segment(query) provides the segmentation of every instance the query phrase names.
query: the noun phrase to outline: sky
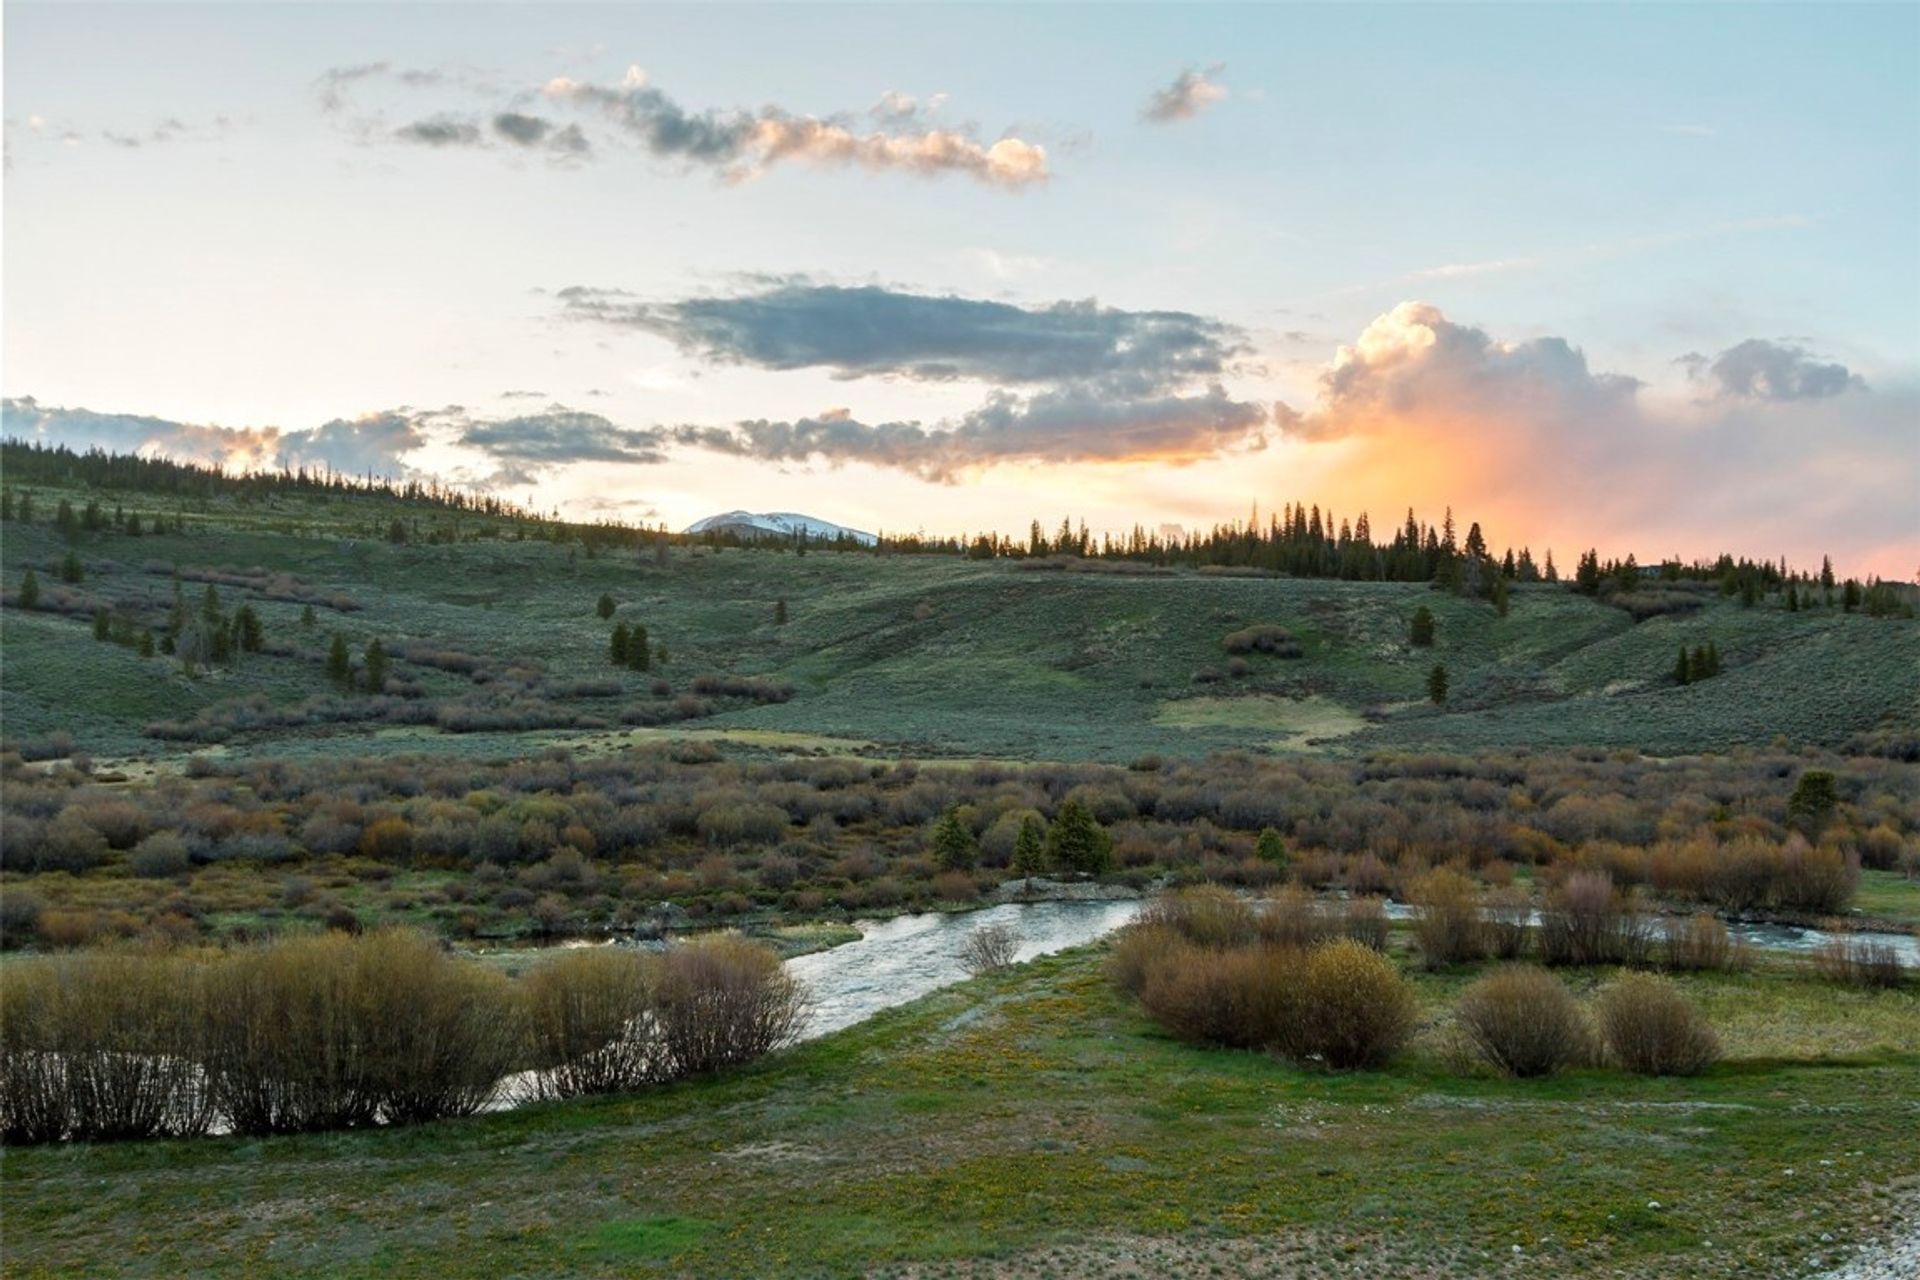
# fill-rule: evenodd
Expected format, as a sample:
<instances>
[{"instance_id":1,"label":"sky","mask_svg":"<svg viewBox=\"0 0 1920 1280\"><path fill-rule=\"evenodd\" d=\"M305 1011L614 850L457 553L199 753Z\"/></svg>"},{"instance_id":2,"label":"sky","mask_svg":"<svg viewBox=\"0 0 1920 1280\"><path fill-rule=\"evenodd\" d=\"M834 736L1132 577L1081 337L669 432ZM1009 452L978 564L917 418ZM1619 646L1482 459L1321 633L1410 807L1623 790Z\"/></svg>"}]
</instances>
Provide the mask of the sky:
<instances>
[{"instance_id":1,"label":"sky","mask_svg":"<svg viewBox=\"0 0 1920 1280\"><path fill-rule=\"evenodd\" d=\"M800 511L870 531L1016 532L1069 515L1097 530L1212 525L1301 500L1385 527L1450 506L1499 545L1655 559L1733 553L1906 580L1920 562L1920 6L1232 6L57 4L4 5L4 428L7 435L218 462L438 477L575 517L678 526L725 509Z\"/></svg>"}]
</instances>

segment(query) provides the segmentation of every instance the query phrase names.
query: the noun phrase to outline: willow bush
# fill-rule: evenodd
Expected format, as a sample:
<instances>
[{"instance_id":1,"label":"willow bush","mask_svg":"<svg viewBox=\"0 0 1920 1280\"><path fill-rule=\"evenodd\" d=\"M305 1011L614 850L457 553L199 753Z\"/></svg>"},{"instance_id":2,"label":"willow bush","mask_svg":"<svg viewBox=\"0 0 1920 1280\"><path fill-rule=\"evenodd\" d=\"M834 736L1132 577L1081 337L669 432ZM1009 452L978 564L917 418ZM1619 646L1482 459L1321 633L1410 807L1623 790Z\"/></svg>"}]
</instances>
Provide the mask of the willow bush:
<instances>
[{"instance_id":1,"label":"willow bush","mask_svg":"<svg viewBox=\"0 0 1920 1280\"><path fill-rule=\"evenodd\" d=\"M535 966L521 982L531 1056L527 1093L536 1098L559 1098L634 1091L658 1078L660 1054L657 1031L650 1012L659 962L655 956L609 947L563 949Z\"/></svg>"}]
</instances>

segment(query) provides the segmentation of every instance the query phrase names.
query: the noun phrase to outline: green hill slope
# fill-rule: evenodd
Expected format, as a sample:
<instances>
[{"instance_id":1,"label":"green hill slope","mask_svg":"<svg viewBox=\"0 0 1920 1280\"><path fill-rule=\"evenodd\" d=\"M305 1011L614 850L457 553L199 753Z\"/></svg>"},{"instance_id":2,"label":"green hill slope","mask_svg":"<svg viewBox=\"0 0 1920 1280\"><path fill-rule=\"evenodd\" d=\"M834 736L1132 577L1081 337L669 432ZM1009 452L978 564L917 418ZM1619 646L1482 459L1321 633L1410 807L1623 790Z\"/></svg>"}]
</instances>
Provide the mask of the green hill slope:
<instances>
[{"instance_id":1,"label":"green hill slope","mask_svg":"<svg viewBox=\"0 0 1920 1280\"><path fill-rule=\"evenodd\" d=\"M1837 744L1863 729L1920 720L1920 623L1710 598L1696 614L1643 621L1553 585L1517 588L1509 615L1417 586L1182 574L1074 573L941 557L675 548L667 559L529 539L401 545L324 534L324 524L221 519L182 535L81 534L73 545L87 574L75 587L56 581L69 545L46 524L4 525L5 610L0 612L0 714L9 743L39 745L59 731L98 755L156 754L216 742L238 751L376 751L388 746L505 754L623 734L726 732L778 743L831 739L930 754L1116 759L1233 747L1306 752L1582 745L1678 754L1772 740ZM178 574L185 605L198 611L210 577L226 611L248 603L263 620L268 650L190 678L176 660L93 639L92 611L104 606L140 629L164 625ZM380 703L329 684L324 654L337 631L356 657L378 637L405 696ZM606 655L612 626L643 624L668 658L647 674L613 668ZM700 707L678 703L707 675L761 676L793 687L783 703L709 692ZM1720 677L1682 688L1669 679L1676 650L1712 640L1726 661ZM1227 633L1264 623L1290 631L1300 656L1225 652ZM1424 604L1439 618L1433 650L1407 644L1409 617ZM1444 708L1425 701L1426 673L1435 662L1448 666L1452 693ZM40 610L11 603L29 567L43 584ZM619 605L610 621L595 614L602 592Z\"/></svg>"}]
</instances>

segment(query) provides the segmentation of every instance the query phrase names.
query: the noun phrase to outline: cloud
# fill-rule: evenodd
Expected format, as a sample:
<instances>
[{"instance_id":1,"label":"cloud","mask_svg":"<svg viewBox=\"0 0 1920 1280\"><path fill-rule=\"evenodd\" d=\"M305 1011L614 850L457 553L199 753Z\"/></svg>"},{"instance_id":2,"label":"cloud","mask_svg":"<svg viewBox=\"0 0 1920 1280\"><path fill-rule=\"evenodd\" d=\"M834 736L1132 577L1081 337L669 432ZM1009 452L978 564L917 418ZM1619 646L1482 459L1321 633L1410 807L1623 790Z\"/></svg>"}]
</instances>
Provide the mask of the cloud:
<instances>
[{"instance_id":1,"label":"cloud","mask_svg":"<svg viewBox=\"0 0 1920 1280\"><path fill-rule=\"evenodd\" d=\"M841 378L884 376L936 382L967 378L1006 385L1101 379L1127 395L1164 389L1190 380L1220 377L1248 348L1244 333L1232 325L1180 311L1131 311L1101 306L1095 300L1063 301L1034 307L948 295L917 294L878 286L838 286L788 279L761 282L756 291L652 304L618 291L573 287L558 293L568 315L660 335L685 352L713 361L781 370L824 368Z\"/></svg>"},{"instance_id":2,"label":"cloud","mask_svg":"<svg viewBox=\"0 0 1920 1280\"><path fill-rule=\"evenodd\" d=\"M865 424L841 409L793 421L751 420L725 427L687 426L674 430L674 442L776 464L820 460L835 465L853 462L900 470L930 481L954 483L969 471L1008 463L1142 463L1185 465L1230 452L1261 448L1269 415L1262 406L1235 400L1217 385L1195 395L1116 400L1075 385L1023 397L1001 392L958 420L930 426L915 421Z\"/></svg>"},{"instance_id":3,"label":"cloud","mask_svg":"<svg viewBox=\"0 0 1920 1280\"><path fill-rule=\"evenodd\" d=\"M95 449L118 453L133 453L237 470L301 467L394 477L408 472L400 457L428 442L423 428L436 415L405 411L382 412L351 420L337 419L316 428L288 431L275 427L227 427L179 422L147 415L99 413L83 408L42 407L33 397L18 397L0 402L0 433L7 438L64 446L80 451Z\"/></svg>"},{"instance_id":4,"label":"cloud","mask_svg":"<svg viewBox=\"0 0 1920 1280\"><path fill-rule=\"evenodd\" d=\"M352 89L369 82L388 81L412 88L436 87L447 82L450 77L446 72L430 69L395 68L390 63L382 61L327 69L315 80L314 89L323 111L334 113L349 108Z\"/></svg>"},{"instance_id":5,"label":"cloud","mask_svg":"<svg viewBox=\"0 0 1920 1280\"><path fill-rule=\"evenodd\" d=\"M458 434L456 443L481 451L500 463L537 470L585 462L631 465L657 464L667 459L661 448L663 433L654 429L637 430L618 427L603 416L556 406L546 412L467 424Z\"/></svg>"},{"instance_id":6,"label":"cloud","mask_svg":"<svg viewBox=\"0 0 1920 1280\"><path fill-rule=\"evenodd\" d=\"M1754 338L1728 348L1710 361L1695 352L1679 359L1695 378L1709 381L1717 395L1734 399L1773 402L1817 400L1867 388L1865 381L1842 364L1817 361L1803 346Z\"/></svg>"},{"instance_id":7,"label":"cloud","mask_svg":"<svg viewBox=\"0 0 1920 1280\"><path fill-rule=\"evenodd\" d=\"M1212 79L1225 70L1224 64L1214 64L1205 68L1189 68L1181 72L1170 85L1153 93L1141 111L1142 119L1150 123L1166 124L1191 119L1213 104L1227 97L1230 91Z\"/></svg>"},{"instance_id":8,"label":"cloud","mask_svg":"<svg viewBox=\"0 0 1920 1280\"><path fill-rule=\"evenodd\" d=\"M481 144L480 128L470 122L444 117L437 117L411 123L395 130L394 135L399 140L433 147L472 146Z\"/></svg>"},{"instance_id":9,"label":"cloud","mask_svg":"<svg viewBox=\"0 0 1920 1280\"><path fill-rule=\"evenodd\" d=\"M1799 347L1753 339L1715 356L1682 357L1693 378L1710 382L1715 394L1688 400L1624 374L1594 370L1578 347L1558 336L1503 341L1421 302L1406 302L1377 318L1321 370L1313 403L1303 410L1276 407L1282 436L1312 447L1287 451L1290 465L1350 505L1388 511L1447 504L1562 552L1597 544L1619 555L1789 554L1798 563L1816 563L1822 551L1884 565L1920 554L1910 517L1912 494L1920 491L1920 455L1912 448L1911 425L1920 412L1913 392L1874 393L1844 366L1819 363Z\"/></svg>"},{"instance_id":10,"label":"cloud","mask_svg":"<svg viewBox=\"0 0 1920 1280\"><path fill-rule=\"evenodd\" d=\"M1583 354L1563 339L1549 336L1516 343L1495 342L1482 330L1450 322L1436 306L1406 301L1373 321L1352 346L1342 345L1320 378L1318 407L1305 415L1283 408L1278 419L1284 432L1297 437L1324 440L1370 430L1379 424L1440 406L1472 405L1475 411L1529 415L1542 422L1583 419L1612 410L1639 390L1639 380L1624 375L1591 373Z\"/></svg>"},{"instance_id":11,"label":"cloud","mask_svg":"<svg viewBox=\"0 0 1920 1280\"><path fill-rule=\"evenodd\" d=\"M689 110L649 83L641 69L633 67L618 85L606 86L558 76L541 90L550 101L592 109L655 156L718 169L729 181L750 178L788 159L821 165L916 173L926 176L956 173L1013 190L1043 181L1048 175L1046 149L1013 136L984 144L966 129L925 127L919 104L897 93L883 99L878 129L860 133L843 119L796 114L772 105L753 110Z\"/></svg>"}]
</instances>

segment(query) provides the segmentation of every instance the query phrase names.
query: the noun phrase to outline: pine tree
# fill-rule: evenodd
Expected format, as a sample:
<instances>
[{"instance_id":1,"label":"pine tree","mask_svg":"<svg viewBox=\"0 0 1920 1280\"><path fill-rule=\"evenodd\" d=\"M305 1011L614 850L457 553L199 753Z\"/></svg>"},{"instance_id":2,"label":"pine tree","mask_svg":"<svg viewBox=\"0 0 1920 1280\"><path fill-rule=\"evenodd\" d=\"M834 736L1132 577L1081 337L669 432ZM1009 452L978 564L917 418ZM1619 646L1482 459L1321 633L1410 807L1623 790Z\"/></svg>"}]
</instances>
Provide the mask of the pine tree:
<instances>
[{"instance_id":1,"label":"pine tree","mask_svg":"<svg viewBox=\"0 0 1920 1280\"><path fill-rule=\"evenodd\" d=\"M1045 848L1049 865L1059 869L1098 875L1108 869L1111 859L1111 837L1082 802L1076 799L1068 799L1062 804L1049 828Z\"/></svg>"},{"instance_id":2,"label":"pine tree","mask_svg":"<svg viewBox=\"0 0 1920 1280\"><path fill-rule=\"evenodd\" d=\"M1679 652L1678 657L1673 673L1676 684L1684 686L1691 683L1692 674L1691 663L1686 647L1682 645Z\"/></svg>"},{"instance_id":3,"label":"pine tree","mask_svg":"<svg viewBox=\"0 0 1920 1280\"><path fill-rule=\"evenodd\" d=\"M945 870L969 870L974 866L978 855L978 843L972 831L961 818L956 808L949 808L936 823L932 834L931 843L938 864Z\"/></svg>"},{"instance_id":4,"label":"pine tree","mask_svg":"<svg viewBox=\"0 0 1920 1280\"><path fill-rule=\"evenodd\" d=\"M65 538L71 542L78 534L78 522L70 502L63 498L58 503L54 524L58 532Z\"/></svg>"},{"instance_id":5,"label":"pine tree","mask_svg":"<svg viewBox=\"0 0 1920 1280\"><path fill-rule=\"evenodd\" d=\"M1598 592L1601 578L1601 573L1597 551L1590 549L1579 558L1575 579L1576 589L1584 594L1593 595Z\"/></svg>"},{"instance_id":6,"label":"pine tree","mask_svg":"<svg viewBox=\"0 0 1920 1280\"><path fill-rule=\"evenodd\" d=\"M1041 818L1030 814L1023 819L1016 837L1011 860L1011 871L1024 878L1034 876L1044 868L1046 855L1046 830ZM1036 521L1035 530L1039 529Z\"/></svg>"},{"instance_id":7,"label":"pine tree","mask_svg":"<svg viewBox=\"0 0 1920 1280\"><path fill-rule=\"evenodd\" d=\"M82 562L75 552L69 551L62 560L59 575L62 582L73 584L77 584L84 580L84 568Z\"/></svg>"},{"instance_id":8,"label":"pine tree","mask_svg":"<svg viewBox=\"0 0 1920 1280\"><path fill-rule=\"evenodd\" d=\"M1797 586L1789 583L1785 601L1785 606L1788 612L1799 612L1800 604Z\"/></svg>"},{"instance_id":9,"label":"pine tree","mask_svg":"<svg viewBox=\"0 0 1920 1280\"><path fill-rule=\"evenodd\" d=\"M337 632L332 637L327 660L327 674L333 682L343 687L350 686L352 675L351 659L344 636Z\"/></svg>"},{"instance_id":10,"label":"pine tree","mask_svg":"<svg viewBox=\"0 0 1920 1280\"><path fill-rule=\"evenodd\" d=\"M23 578L18 598L19 606L24 609L32 610L37 608L40 596L40 589L37 577L33 570L28 569Z\"/></svg>"},{"instance_id":11,"label":"pine tree","mask_svg":"<svg viewBox=\"0 0 1920 1280\"><path fill-rule=\"evenodd\" d=\"M774 614L774 625L783 627L788 621L788 607L785 599L780 597L776 602Z\"/></svg>"},{"instance_id":12,"label":"pine tree","mask_svg":"<svg viewBox=\"0 0 1920 1280\"><path fill-rule=\"evenodd\" d=\"M603 620L611 618L615 612L616 606L610 594L603 593L596 605L597 614Z\"/></svg>"},{"instance_id":13,"label":"pine tree","mask_svg":"<svg viewBox=\"0 0 1920 1280\"><path fill-rule=\"evenodd\" d=\"M1449 678L1445 665L1437 664L1430 670L1427 681L1427 691L1429 699L1436 705L1444 704L1448 698Z\"/></svg>"},{"instance_id":14,"label":"pine tree","mask_svg":"<svg viewBox=\"0 0 1920 1280\"><path fill-rule=\"evenodd\" d=\"M1508 615L1510 607L1510 588L1508 579L1504 576L1493 579L1490 597L1498 616L1504 617Z\"/></svg>"},{"instance_id":15,"label":"pine tree","mask_svg":"<svg viewBox=\"0 0 1920 1280\"><path fill-rule=\"evenodd\" d=\"M631 669L641 671L649 670L652 664L650 643L647 627L635 624L630 633L627 649L627 664Z\"/></svg>"},{"instance_id":16,"label":"pine tree","mask_svg":"<svg viewBox=\"0 0 1920 1280\"><path fill-rule=\"evenodd\" d=\"M201 613L204 620L210 625L217 624L223 615L219 594L214 584L209 583L203 595Z\"/></svg>"},{"instance_id":17,"label":"pine tree","mask_svg":"<svg viewBox=\"0 0 1920 1280\"><path fill-rule=\"evenodd\" d=\"M1549 583L1559 583L1559 574L1554 562L1551 549L1548 549L1545 556L1543 574L1545 581Z\"/></svg>"},{"instance_id":18,"label":"pine tree","mask_svg":"<svg viewBox=\"0 0 1920 1280\"><path fill-rule=\"evenodd\" d=\"M259 652L263 644L263 627L258 615L250 605L242 605L234 614L233 625L237 647L244 652Z\"/></svg>"},{"instance_id":19,"label":"pine tree","mask_svg":"<svg viewBox=\"0 0 1920 1280\"><path fill-rule=\"evenodd\" d=\"M1844 582L1842 597L1842 605L1844 612L1851 613L1857 610L1862 600L1862 595L1860 585L1856 579L1850 578Z\"/></svg>"},{"instance_id":20,"label":"pine tree","mask_svg":"<svg viewBox=\"0 0 1920 1280\"><path fill-rule=\"evenodd\" d=\"M311 630L316 626L316 620L312 606L309 604L304 606L300 617L299 624L304 630Z\"/></svg>"},{"instance_id":21,"label":"pine tree","mask_svg":"<svg viewBox=\"0 0 1920 1280\"><path fill-rule=\"evenodd\" d=\"M624 622L614 628L611 634L609 650L610 661L617 666L627 665L630 642L630 630Z\"/></svg>"},{"instance_id":22,"label":"pine tree","mask_svg":"<svg viewBox=\"0 0 1920 1280\"><path fill-rule=\"evenodd\" d=\"M1431 647L1435 641L1435 619L1430 609L1423 605L1417 608L1412 618L1410 630L1410 644L1416 647Z\"/></svg>"},{"instance_id":23,"label":"pine tree","mask_svg":"<svg viewBox=\"0 0 1920 1280\"><path fill-rule=\"evenodd\" d=\"M1817 830L1833 813L1839 802L1834 774L1826 770L1807 770L1802 774L1788 800L1787 809L1789 818L1801 825Z\"/></svg>"},{"instance_id":24,"label":"pine tree","mask_svg":"<svg viewBox=\"0 0 1920 1280\"><path fill-rule=\"evenodd\" d=\"M154 655L155 647L153 632L149 629L140 632L137 644L138 655L143 658L149 658Z\"/></svg>"},{"instance_id":25,"label":"pine tree","mask_svg":"<svg viewBox=\"0 0 1920 1280\"><path fill-rule=\"evenodd\" d=\"M376 638L370 642L364 653L365 678L368 691L375 694L383 692L388 672L388 659L381 641Z\"/></svg>"},{"instance_id":26,"label":"pine tree","mask_svg":"<svg viewBox=\"0 0 1920 1280\"><path fill-rule=\"evenodd\" d=\"M1710 640L1706 647L1706 674L1710 677L1719 675L1721 671L1721 658L1717 648L1717 643Z\"/></svg>"},{"instance_id":27,"label":"pine tree","mask_svg":"<svg viewBox=\"0 0 1920 1280\"><path fill-rule=\"evenodd\" d=\"M1278 830L1269 826L1261 831L1256 841L1255 856L1285 874L1289 861L1287 849L1283 838Z\"/></svg>"},{"instance_id":28,"label":"pine tree","mask_svg":"<svg viewBox=\"0 0 1920 1280\"><path fill-rule=\"evenodd\" d=\"M92 622L93 635L96 641L106 641L110 638L111 630L111 617L107 607L99 606L94 611Z\"/></svg>"}]
</instances>

